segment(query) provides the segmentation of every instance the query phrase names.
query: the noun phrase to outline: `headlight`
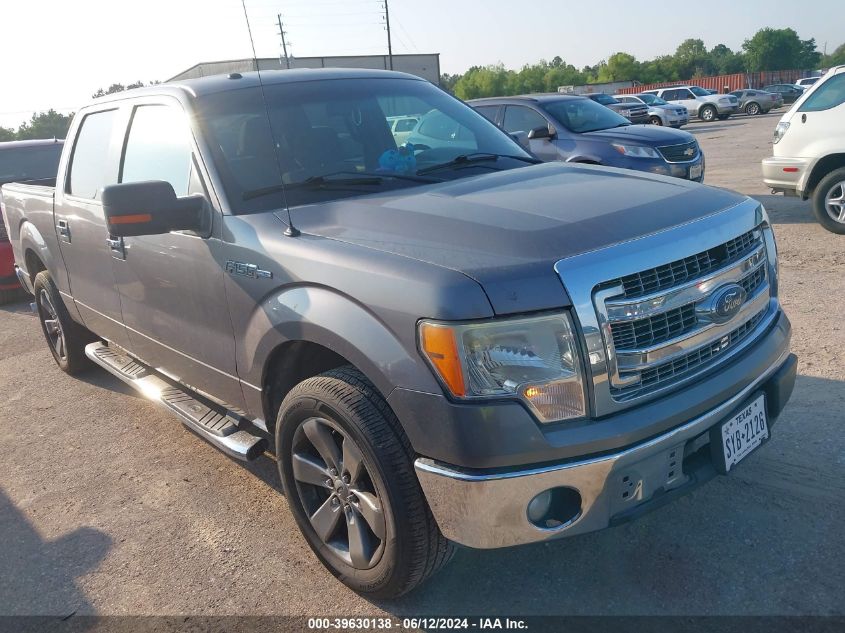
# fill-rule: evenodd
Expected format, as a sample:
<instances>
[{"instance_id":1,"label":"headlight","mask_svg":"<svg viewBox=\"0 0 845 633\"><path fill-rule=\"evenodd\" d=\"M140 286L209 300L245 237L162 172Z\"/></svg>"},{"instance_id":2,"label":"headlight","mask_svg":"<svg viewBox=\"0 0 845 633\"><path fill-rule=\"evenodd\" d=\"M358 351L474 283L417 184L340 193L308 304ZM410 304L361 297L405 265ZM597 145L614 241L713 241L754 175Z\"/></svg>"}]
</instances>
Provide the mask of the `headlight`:
<instances>
[{"instance_id":1,"label":"headlight","mask_svg":"<svg viewBox=\"0 0 845 633\"><path fill-rule=\"evenodd\" d=\"M542 423L583 417L586 413L582 369L571 317L566 313L551 315L454 324L434 321L421 321L419 327L420 348L438 376L452 395L461 399L484 398L517 398L524 401Z\"/></svg>"},{"instance_id":2,"label":"headlight","mask_svg":"<svg viewBox=\"0 0 845 633\"><path fill-rule=\"evenodd\" d=\"M783 137L787 131L790 125L790 122L779 122L776 127L774 131L773 142L775 144L779 142Z\"/></svg>"},{"instance_id":3,"label":"headlight","mask_svg":"<svg viewBox=\"0 0 845 633\"><path fill-rule=\"evenodd\" d=\"M632 157L647 158L660 158L660 154L652 147L633 145L628 145L613 143L612 147L621 154Z\"/></svg>"},{"instance_id":4,"label":"headlight","mask_svg":"<svg viewBox=\"0 0 845 633\"><path fill-rule=\"evenodd\" d=\"M769 271L769 278L771 295L776 297L778 295L779 267L776 241L769 217L764 207L760 205L762 223L763 237L765 242Z\"/></svg>"}]
</instances>

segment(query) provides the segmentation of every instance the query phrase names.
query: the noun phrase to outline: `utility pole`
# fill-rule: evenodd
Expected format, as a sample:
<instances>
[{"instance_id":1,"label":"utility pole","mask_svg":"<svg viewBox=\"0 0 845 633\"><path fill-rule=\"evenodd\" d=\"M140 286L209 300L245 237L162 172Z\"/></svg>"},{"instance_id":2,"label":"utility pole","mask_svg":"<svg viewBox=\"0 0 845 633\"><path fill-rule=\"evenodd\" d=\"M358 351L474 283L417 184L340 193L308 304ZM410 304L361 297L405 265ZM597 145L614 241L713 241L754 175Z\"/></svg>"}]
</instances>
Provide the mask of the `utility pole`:
<instances>
[{"instance_id":1,"label":"utility pole","mask_svg":"<svg viewBox=\"0 0 845 633\"><path fill-rule=\"evenodd\" d=\"M283 51L285 64L287 69L290 69L290 59L288 55L287 49L287 45L285 37L285 33L283 26L281 14L277 14L277 18Z\"/></svg>"},{"instance_id":2,"label":"utility pole","mask_svg":"<svg viewBox=\"0 0 845 633\"><path fill-rule=\"evenodd\" d=\"M389 69L393 71L393 66L392 49L390 27L389 13L388 0L384 0L385 19L386 23L387 39L388 49L389 65Z\"/></svg>"}]
</instances>

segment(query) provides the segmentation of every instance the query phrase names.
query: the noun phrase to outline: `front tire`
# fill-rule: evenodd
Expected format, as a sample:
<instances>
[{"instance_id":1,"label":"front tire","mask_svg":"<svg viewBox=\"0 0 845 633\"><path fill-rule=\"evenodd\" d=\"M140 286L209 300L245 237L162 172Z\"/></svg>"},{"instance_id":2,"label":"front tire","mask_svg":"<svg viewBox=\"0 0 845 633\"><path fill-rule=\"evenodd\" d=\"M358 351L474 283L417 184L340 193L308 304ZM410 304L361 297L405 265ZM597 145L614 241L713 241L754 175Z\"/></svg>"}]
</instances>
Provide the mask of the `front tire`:
<instances>
[{"instance_id":1,"label":"front tire","mask_svg":"<svg viewBox=\"0 0 845 633\"><path fill-rule=\"evenodd\" d=\"M309 546L330 572L353 590L378 598L393 598L410 591L446 564L454 553L454 546L442 536L428 506L414 471L412 450L395 415L373 385L357 369L346 366L303 381L285 397L277 417L276 446L279 471L291 511Z\"/></svg>"},{"instance_id":2,"label":"front tire","mask_svg":"<svg viewBox=\"0 0 845 633\"><path fill-rule=\"evenodd\" d=\"M841 235L845 234L845 167L832 171L819 182L812 195L813 211L819 223L829 231Z\"/></svg>"},{"instance_id":3,"label":"front tire","mask_svg":"<svg viewBox=\"0 0 845 633\"><path fill-rule=\"evenodd\" d=\"M84 351L85 346L95 339L89 331L72 320L56 287L47 271L42 271L37 274L33 283L33 290L39 319L43 333L56 363L62 371L70 375L76 375L92 366Z\"/></svg>"},{"instance_id":4,"label":"front tire","mask_svg":"<svg viewBox=\"0 0 845 633\"><path fill-rule=\"evenodd\" d=\"M650 124L658 126L662 126L663 124L662 119L658 116L655 115L650 117L649 122Z\"/></svg>"},{"instance_id":5,"label":"front tire","mask_svg":"<svg viewBox=\"0 0 845 633\"><path fill-rule=\"evenodd\" d=\"M699 118L703 121L707 122L711 122L715 120L718 115L718 113L715 107L708 105L703 107L702 107L699 113Z\"/></svg>"}]
</instances>

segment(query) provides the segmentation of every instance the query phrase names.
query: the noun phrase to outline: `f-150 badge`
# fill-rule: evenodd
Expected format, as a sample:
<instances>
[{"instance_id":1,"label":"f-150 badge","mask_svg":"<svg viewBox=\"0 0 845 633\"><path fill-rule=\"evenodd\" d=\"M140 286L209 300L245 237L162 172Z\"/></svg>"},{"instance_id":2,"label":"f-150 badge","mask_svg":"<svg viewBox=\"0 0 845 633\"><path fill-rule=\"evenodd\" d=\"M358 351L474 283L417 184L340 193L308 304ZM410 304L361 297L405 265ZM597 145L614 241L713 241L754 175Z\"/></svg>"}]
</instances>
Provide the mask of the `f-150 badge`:
<instances>
[{"instance_id":1,"label":"f-150 badge","mask_svg":"<svg viewBox=\"0 0 845 633\"><path fill-rule=\"evenodd\" d=\"M225 262L225 269L228 273L253 278L264 278L269 279L273 276L271 271L259 269L257 265L229 260Z\"/></svg>"}]
</instances>

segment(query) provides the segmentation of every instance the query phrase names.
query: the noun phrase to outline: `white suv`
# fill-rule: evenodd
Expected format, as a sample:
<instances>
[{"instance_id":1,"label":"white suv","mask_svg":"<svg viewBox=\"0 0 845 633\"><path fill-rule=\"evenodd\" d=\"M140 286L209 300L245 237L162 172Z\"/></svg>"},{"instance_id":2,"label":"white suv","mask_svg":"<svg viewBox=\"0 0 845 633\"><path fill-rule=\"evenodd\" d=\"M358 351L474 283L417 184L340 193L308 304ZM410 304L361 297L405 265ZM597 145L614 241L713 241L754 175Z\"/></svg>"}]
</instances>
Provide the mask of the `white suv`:
<instances>
[{"instance_id":1,"label":"white suv","mask_svg":"<svg viewBox=\"0 0 845 633\"><path fill-rule=\"evenodd\" d=\"M820 81L810 87L782 117L774 132L773 156L762 161L764 183L775 191L812 199L814 215L826 229L839 234L845 234L845 65L832 68Z\"/></svg>"},{"instance_id":2,"label":"white suv","mask_svg":"<svg viewBox=\"0 0 845 633\"><path fill-rule=\"evenodd\" d=\"M683 105L687 110L690 118L696 117L707 122L713 121L717 118L723 120L728 118L739 110L739 101L734 95L713 94L697 86L679 86L675 85L653 90L644 91L644 93L654 94L671 104Z\"/></svg>"}]
</instances>

